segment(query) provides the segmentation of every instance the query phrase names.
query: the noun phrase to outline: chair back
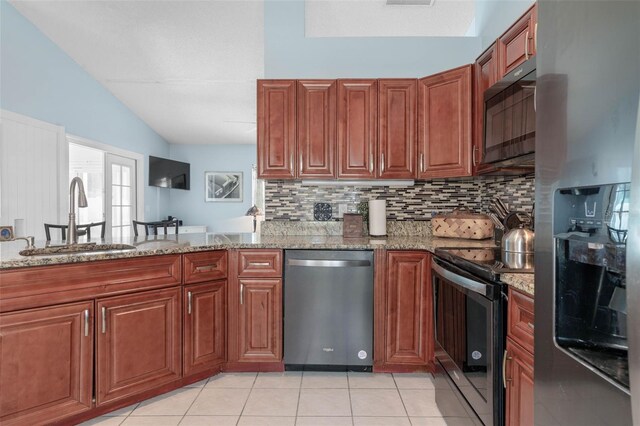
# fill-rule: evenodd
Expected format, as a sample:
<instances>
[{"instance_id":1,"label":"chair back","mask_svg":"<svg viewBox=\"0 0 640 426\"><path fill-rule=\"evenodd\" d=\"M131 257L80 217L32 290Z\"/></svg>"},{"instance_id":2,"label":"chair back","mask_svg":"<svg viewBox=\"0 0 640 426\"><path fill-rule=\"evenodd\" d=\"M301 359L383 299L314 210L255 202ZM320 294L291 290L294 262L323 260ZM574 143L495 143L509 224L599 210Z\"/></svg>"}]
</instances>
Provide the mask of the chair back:
<instances>
[{"instance_id":1,"label":"chair back","mask_svg":"<svg viewBox=\"0 0 640 426\"><path fill-rule=\"evenodd\" d=\"M79 235L86 235L88 242L91 238L91 229L96 227L100 227L100 238L104 240L105 233L106 221L87 224L81 224L76 226L79 232ZM51 242L51 229L60 229L61 233L61 239L66 241L66 236L68 225L49 224L45 223L44 225L45 229L46 240Z\"/></svg>"},{"instance_id":2,"label":"chair back","mask_svg":"<svg viewBox=\"0 0 640 426\"><path fill-rule=\"evenodd\" d=\"M177 236L179 227L177 218L172 220L159 221L151 222L145 222L133 220L133 225L134 235L138 237L138 226L143 226L145 231L145 236L154 235L158 235L158 228L163 229L166 236L169 228L175 228L175 233Z\"/></svg>"}]
</instances>

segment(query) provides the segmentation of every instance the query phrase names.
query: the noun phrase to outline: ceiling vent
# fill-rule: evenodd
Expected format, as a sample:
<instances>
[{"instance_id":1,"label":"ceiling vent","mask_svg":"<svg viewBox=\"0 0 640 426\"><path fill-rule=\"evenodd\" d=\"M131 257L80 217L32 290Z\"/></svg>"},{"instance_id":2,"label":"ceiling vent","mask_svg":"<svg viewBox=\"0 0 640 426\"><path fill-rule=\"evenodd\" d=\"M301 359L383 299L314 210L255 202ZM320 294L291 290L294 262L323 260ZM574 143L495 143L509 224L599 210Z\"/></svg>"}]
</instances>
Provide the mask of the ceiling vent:
<instances>
[{"instance_id":1,"label":"ceiling vent","mask_svg":"<svg viewBox=\"0 0 640 426\"><path fill-rule=\"evenodd\" d=\"M435 0L387 0L386 3L388 5L405 5L426 6L431 6L434 4Z\"/></svg>"}]
</instances>

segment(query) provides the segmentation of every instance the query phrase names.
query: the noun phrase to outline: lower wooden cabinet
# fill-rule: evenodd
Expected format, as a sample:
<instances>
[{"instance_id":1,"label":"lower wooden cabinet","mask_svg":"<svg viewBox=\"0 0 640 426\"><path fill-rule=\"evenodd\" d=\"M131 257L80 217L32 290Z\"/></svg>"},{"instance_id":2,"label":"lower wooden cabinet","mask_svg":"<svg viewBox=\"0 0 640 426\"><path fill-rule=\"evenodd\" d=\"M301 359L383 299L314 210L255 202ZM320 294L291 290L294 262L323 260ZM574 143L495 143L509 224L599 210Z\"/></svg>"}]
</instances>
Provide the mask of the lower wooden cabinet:
<instances>
[{"instance_id":1,"label":"lower wooden cabinet","mask_svg":"<svg viewBox=\"0 0 640 426\"><path fill-rule=\"evenodd\" d=\"M93 302L81 302L0 315L0 425L29 425L44 424L89 410L92 406L93 348Z\"/></svg>"},{"instance_id":2,"label":"lower wooden cabinet","mask_svg":"<svg viewBox=\"0 0 640 426\"><path fill-rule=\"evenodd\" d=\"M532 355L508 338L507 340L505 361L506 363L506 381L507 385L506 398L506 424L513 426L526 426L533 425L534 413L534 377L533 370L534 360Z\"/></svg>"},{"instance_id":3,"label":"lower wooden cabinet","mask_svg":"<svg viewBox=\"0 0 640 426\"><path fill-rule=\"evenodd\" d=\"M533 425L534 407L534 358L533 354L534 346L534 301L529 295L516 291L509 287L508 298L507 339L503 369L505 373L506 393L506 426L526 426Z\"/></svg>"},{"instance_id":4,"label":"lower wooden cabinet","mask_svg":"<svg viewBox=\"0 0 640 426\"><path fill-rule=\"evenodd\" d=\"M433 361L433 299L430 269L430 254L426 252L414 251L388 251L386 265L385 296L386 300L385 317L385 364L401 364L426 366Z\"/></svg>"},{"instance_id":5,"label":"lower wooden cabinet","mask_svg":"<svg viewBox=\"0 0 640 426\"><path fill-rule=\"evenodd\" d=\"M96 400L99 405L139 393L179 379L181 375L180 300L180 287L171 288L97 300L97 367Z\"/></svg>"},{"instance_id":6,"label":"lower wooden cabinet","mask_svg":"<svg viewBox=\"0 0 640 426\"><path fill-rule=\"evenodd\" d=\"M220 280L212 282L186 286L183 291L183 373L184 377L203 371L210 370L226 361L226 294L227 280Z\"/></svg>"},{"instance_id":7,"label":"lower wooden cabinet","mask_svg":"<svg viewBox=\"0 0 640 426\"><path fill-rule=\"evenodd\" d=\"M260 362L276 362L282 360L282 279L278 278L271 279L261 278L259 279L239 279L240 295L239 320L239 361Z\"/></svg>"}]
</instances>

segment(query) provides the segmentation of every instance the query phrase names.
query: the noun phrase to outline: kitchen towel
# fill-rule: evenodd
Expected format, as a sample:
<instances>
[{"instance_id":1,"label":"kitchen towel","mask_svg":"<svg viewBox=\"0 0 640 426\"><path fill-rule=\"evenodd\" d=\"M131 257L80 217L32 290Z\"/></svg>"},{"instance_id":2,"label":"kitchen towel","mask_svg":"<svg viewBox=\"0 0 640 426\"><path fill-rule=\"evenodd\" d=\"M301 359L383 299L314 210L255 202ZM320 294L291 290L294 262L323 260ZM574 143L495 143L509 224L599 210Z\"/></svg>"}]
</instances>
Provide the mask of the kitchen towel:
<instances>
[{"instance_id":1,"label":"kitchen towel","mask_svg":"<svg viewBox=\"0 0 640 426\"><path fill-rule=\"evenodd\" d=\"M387 232L386 231L386 200L382 199L383 200L369 200L369 234L372 236L385 236Z\"/></svg>"}]
</instances>

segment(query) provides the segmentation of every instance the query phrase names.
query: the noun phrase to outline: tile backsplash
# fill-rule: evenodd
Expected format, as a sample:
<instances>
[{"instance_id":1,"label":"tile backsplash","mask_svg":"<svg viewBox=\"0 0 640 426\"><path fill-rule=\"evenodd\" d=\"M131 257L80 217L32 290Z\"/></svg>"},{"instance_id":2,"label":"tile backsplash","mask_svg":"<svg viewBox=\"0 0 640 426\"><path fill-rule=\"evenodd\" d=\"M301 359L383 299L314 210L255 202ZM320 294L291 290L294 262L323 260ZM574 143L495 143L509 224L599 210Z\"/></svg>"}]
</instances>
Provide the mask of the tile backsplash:
<instances>
[{"instance_id":1,"label":"tile backsplash","mask_svg":"<svg viewBox=\"0 0 640 426\"><path fill-rule=\"evenodd\" d=\"M534 201L534 176L525 177L490 177L478 179L450 180L442 179L416 182L414 186L394 186L376 187L354 186L305 186L299 181L265 181L265 200L266 220L314 221L313 208L315 202L326 202L332 205L334 218L337 214L339 204L345 204L352 210L359 201L383 198L387 200L387 220L429 220L433 213L446 212L462 207L474 211L486 212L489 200L497 196L514 209L530 211Z\"/></svg>"}]
</instances>

